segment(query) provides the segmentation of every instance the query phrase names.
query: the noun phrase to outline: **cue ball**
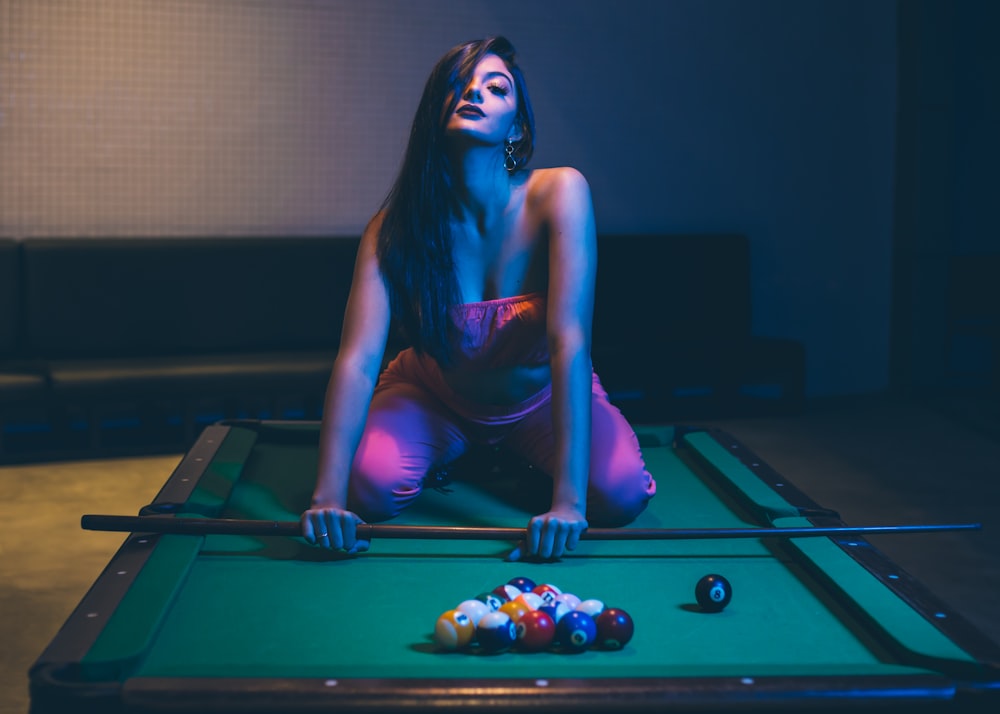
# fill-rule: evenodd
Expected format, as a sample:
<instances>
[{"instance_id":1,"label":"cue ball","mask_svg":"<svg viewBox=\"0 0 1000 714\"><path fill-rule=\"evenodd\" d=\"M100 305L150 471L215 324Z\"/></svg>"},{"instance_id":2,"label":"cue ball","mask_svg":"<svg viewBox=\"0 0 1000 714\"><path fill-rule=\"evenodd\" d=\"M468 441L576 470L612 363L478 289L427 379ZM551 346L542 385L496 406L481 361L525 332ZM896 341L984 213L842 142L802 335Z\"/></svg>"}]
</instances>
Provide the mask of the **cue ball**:
<instances>
[{"instance_id":1,"label":"cue ball","mask_svg":"<svg viewBox=\"0 0 1000 714\"><path fill-rule=\"evenodd\" d=\"M476 628L468 614L456 609L445 612L438 618L435 626L434 637L435 641L441 649L454 650L467 646L472 640Z\"/></svg>"},{"instance_id":2,"label":"cue ball","mask_svg":"<svg viewBox=\"0 0 1000 714\"><path fill-rule=\"evenodd\" d=\"M705 612L718 612L724 609L731 601L733 592L731 584L725 577L717 574L709 574L700 579L696 585L695 592L696 601Z\"/></svg>"},{"instance_id":3,"label":"cue ball","mask_svg":"<svg viewBox=\"0 0 1000 714\"><path fill-rule=\"evenodd\" d=\"M597 635L597 627L593 618L585 612L578 610L574 610L562 617L556 626L556 635L560 644L571 651L583 651L595 642Z\"/></svg>"},{"instance_id":4,"label":"cue ball","mask_svg":"<svg viewBox=\"0 0 1000 714\"><path fill-rule=\"evenodd\" d=\"M634 624L630 615L622 609L611 607L601 612L596 621L597 629L597 645L605 649L622 649L631 639L634 632Z\"/></svg>"},{"instance_id":5,"label":"cue ball","mask_svg":"<svg viewBox=\"0 0 1000 714\"><path fill-rule=\"evenodd\" d=\"M510 648L516 640L517 635L515 625L507 614L498 611L486 614L480 621L476 634L480 646L484 651L492 653L502 652Z\"/></svg>"}]
</instances>

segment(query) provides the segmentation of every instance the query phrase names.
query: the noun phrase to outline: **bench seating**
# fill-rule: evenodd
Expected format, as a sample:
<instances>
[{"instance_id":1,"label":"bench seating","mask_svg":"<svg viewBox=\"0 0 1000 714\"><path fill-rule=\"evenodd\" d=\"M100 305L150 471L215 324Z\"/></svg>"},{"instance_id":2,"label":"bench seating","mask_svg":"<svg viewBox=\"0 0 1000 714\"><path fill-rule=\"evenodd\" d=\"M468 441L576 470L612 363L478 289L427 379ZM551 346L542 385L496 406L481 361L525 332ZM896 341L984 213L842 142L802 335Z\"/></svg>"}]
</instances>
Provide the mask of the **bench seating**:
<instances>
[{"instance_id":1,"label":"bench seating","mask_svg":"<svg viewBox=\"0 0 1000 714\"><path fill-rule=\"evenodd\" d=\"M0 447L3 461L52 456L187 448L205 422L227 417L317 418L338 342L358 241L357 237L50 239L0 240ZM751 336L749 245L744 236L607 236L599 237L600 261L594 329L594 363L613 398L632 420L648 420L797 409L803 393L804 357L798 342Z\"/></svg>"},{"instance_id":2,"label":"bench seating","mask_svg":"<svg viewBox=\"0 0 1000 714\"><path fill-rule=\"evenodd\" d=\"M600 236L592 351L594 365L613 400L631 420L649 422L758 413L788 413L801 409L805 386L805 357L803 345L795 340L752 335L750 243L742 234L705 235L604 235Z\"/></svg>"}]
</instances>

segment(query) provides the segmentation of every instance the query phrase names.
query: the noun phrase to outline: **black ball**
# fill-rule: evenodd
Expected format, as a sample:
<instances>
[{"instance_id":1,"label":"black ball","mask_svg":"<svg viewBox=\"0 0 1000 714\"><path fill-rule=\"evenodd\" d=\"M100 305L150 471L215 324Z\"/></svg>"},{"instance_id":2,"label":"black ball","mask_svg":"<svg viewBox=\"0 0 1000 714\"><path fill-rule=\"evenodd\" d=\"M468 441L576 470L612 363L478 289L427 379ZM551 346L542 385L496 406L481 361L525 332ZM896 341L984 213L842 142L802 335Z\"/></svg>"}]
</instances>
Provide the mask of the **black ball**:
<instances>
[{"instance_id":1,"label":"black ball","mask_svg":"<svg viewBox=\"0 0 1000 714\"><path fill-rule=\"evenodd\" d=\"M705 612L718 612L724 609L732 599L733 590L731 585L725 577L717 574L709 574L700 579L695 588L695 596L698 603Z\"/></svg>"}]
</instances>

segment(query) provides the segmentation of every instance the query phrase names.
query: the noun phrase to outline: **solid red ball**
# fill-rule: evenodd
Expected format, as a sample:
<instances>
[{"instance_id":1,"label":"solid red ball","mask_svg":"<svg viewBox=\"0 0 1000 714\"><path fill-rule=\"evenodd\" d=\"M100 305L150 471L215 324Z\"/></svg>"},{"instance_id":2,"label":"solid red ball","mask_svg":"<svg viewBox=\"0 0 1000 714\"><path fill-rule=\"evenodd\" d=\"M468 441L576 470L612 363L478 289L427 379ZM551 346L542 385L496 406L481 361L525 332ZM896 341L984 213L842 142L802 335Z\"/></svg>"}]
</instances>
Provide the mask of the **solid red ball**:
<instances>
[{"instance_id":1,"label":"solid red ball","mask_svg":"<svg viewBox=\"0 0 1000 714\"><path fill-rule=\"evenodd\" d=\"M519 619L516 626L518 647L526 651L539 651L545 649L553 642L556 629L555 621L546 613L539 610L534 610L528 612Z\"/></svg>"}]
</instances>

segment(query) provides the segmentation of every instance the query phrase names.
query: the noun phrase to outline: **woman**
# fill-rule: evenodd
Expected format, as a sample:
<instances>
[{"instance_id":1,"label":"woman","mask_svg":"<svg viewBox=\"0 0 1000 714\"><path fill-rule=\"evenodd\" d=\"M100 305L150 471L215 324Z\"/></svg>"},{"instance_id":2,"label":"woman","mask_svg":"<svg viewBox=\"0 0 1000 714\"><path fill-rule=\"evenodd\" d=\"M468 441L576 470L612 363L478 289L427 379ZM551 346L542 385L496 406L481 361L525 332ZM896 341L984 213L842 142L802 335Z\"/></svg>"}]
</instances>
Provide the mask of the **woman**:
<instances>
[{"instance_id":1,"label":"woman","mask_svg":"<svg viewBox=\"0 0 1000 714\"><path fill-rule=\"evenodd\" d=\"M655 492L655 483L644 466L634 432L609 401L591 367L590 349L596 255L595 226L589 188L583 176L571 167L525 170L534 148L534 120L526 88L509 40L495 37L456 46L441 59L429 77L415 117L401 171L383 207L367 226L360 244L340 345L327 392L321 438L319 472L311 506L302 516L303 537L321 546L357 554L370 546L355 536L358 522L392 518L419 495L427 473L458 458L472 444L504 444L551 477L551 509L530 519L519 554L550 559L574 548L589 522L616 527L634 520ZM411 345L378 374L393 319Z\"/></svg>"}]
</instances>

